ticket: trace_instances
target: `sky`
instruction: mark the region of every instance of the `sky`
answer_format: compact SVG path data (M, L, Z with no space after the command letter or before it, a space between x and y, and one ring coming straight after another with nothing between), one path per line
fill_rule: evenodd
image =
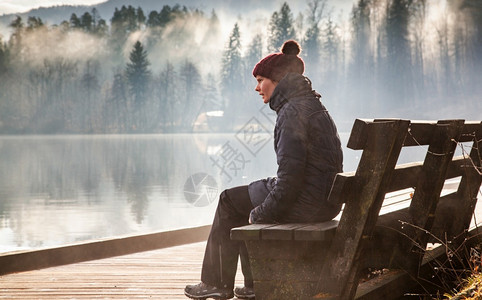
M0 15L5 14L16 13L20 13L28 11L35 8L42 7L48 7L58 5L91 5L101 3L107 0L0 0Z

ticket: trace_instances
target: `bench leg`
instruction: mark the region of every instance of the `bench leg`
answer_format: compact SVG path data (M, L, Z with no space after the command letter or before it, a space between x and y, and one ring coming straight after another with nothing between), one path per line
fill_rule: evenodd
M246 241L252 269L256 299L260 300L281 299L308 299L315 294L316 288L320 279L320 272L327 248L327 243L299 241L281 241L257 240L255 241Z

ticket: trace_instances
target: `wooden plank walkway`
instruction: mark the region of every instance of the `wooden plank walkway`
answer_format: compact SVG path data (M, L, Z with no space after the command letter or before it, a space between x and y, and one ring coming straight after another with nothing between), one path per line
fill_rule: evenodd
M3 275L0 276L0 299L166 299L170 300L181 299L188 299L183 295L183 290L186 284L194 284L200 282L201 267L206 241L176 246L101 259L73 263L65 265ZM111 247L117 245L128 245L132 248L123 251L133 251L138 248L161 247L173 242L164 240L173 238L172 233L160 233L149 235L122 239L118 241L105 241L98 245L94 243L88 247L84 245L63 248L61 253L68 251L84 251L97 247ZM407 193L388 196L385 208L388 212L393 206L406 206L408 197ZM177 232L177 236L195 235L198 239L201 232L205 232L206 227L192 230ZM479 201L476 210L477 221L482 218L482 188L478 195ZM237 270L236 285L243 285L243 280L241 271ZM450 184L446 186L446 191L452 191L456 188L456 184ZM58 252L48 252L45 256L50 259ZM145 243L151 241L148 245L137 246L132 244ZM189 237L184 239L194 241L194 237ZM105 255L93 252L93 256ZM19 258L22 259L33 259L31 257ZM118 255L122 250L117 250Z
M188 299L183 295L183 290L186 284L195 284L200 281L201 265L205 246L205 242L184 245L115 257L43 269L5 275L0 277L0 299L170 299ZM236 280L237 285L243 285L241 271L239 270Z

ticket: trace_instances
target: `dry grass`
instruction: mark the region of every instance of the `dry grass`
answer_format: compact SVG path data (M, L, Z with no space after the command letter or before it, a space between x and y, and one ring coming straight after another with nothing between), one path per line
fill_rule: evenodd
M480 274L475 274L468 278L462 288L461 291L456 294L452 296L448 295L444 295L450 300L458 300L465 299L478 300L482 299L482 274L478 273Z
M452 294L444 294L445 299L454 300L468 299L477 300L482 300L482 264L481 253L482 245L478 245L472 249L471 247L470 256L468 260L469 265L465 270L471 275L463 279L459 279L458 285L458 289Z

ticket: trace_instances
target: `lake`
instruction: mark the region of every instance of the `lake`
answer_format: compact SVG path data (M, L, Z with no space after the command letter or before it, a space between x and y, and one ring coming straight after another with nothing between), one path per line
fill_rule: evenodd
M255 134L249 134L245 131L225 134L161 134L139 135L76 135L32 136L0 136L0 252L49 247L96 239L176 229L211 224L219 193L224 189L276 174L276 163L271 132L257 130ZM354 170L358 162L360 152L344 149L344 171ZM342 142L346 146L347 134L341 134ZM410 152L406 157L414 158Z

